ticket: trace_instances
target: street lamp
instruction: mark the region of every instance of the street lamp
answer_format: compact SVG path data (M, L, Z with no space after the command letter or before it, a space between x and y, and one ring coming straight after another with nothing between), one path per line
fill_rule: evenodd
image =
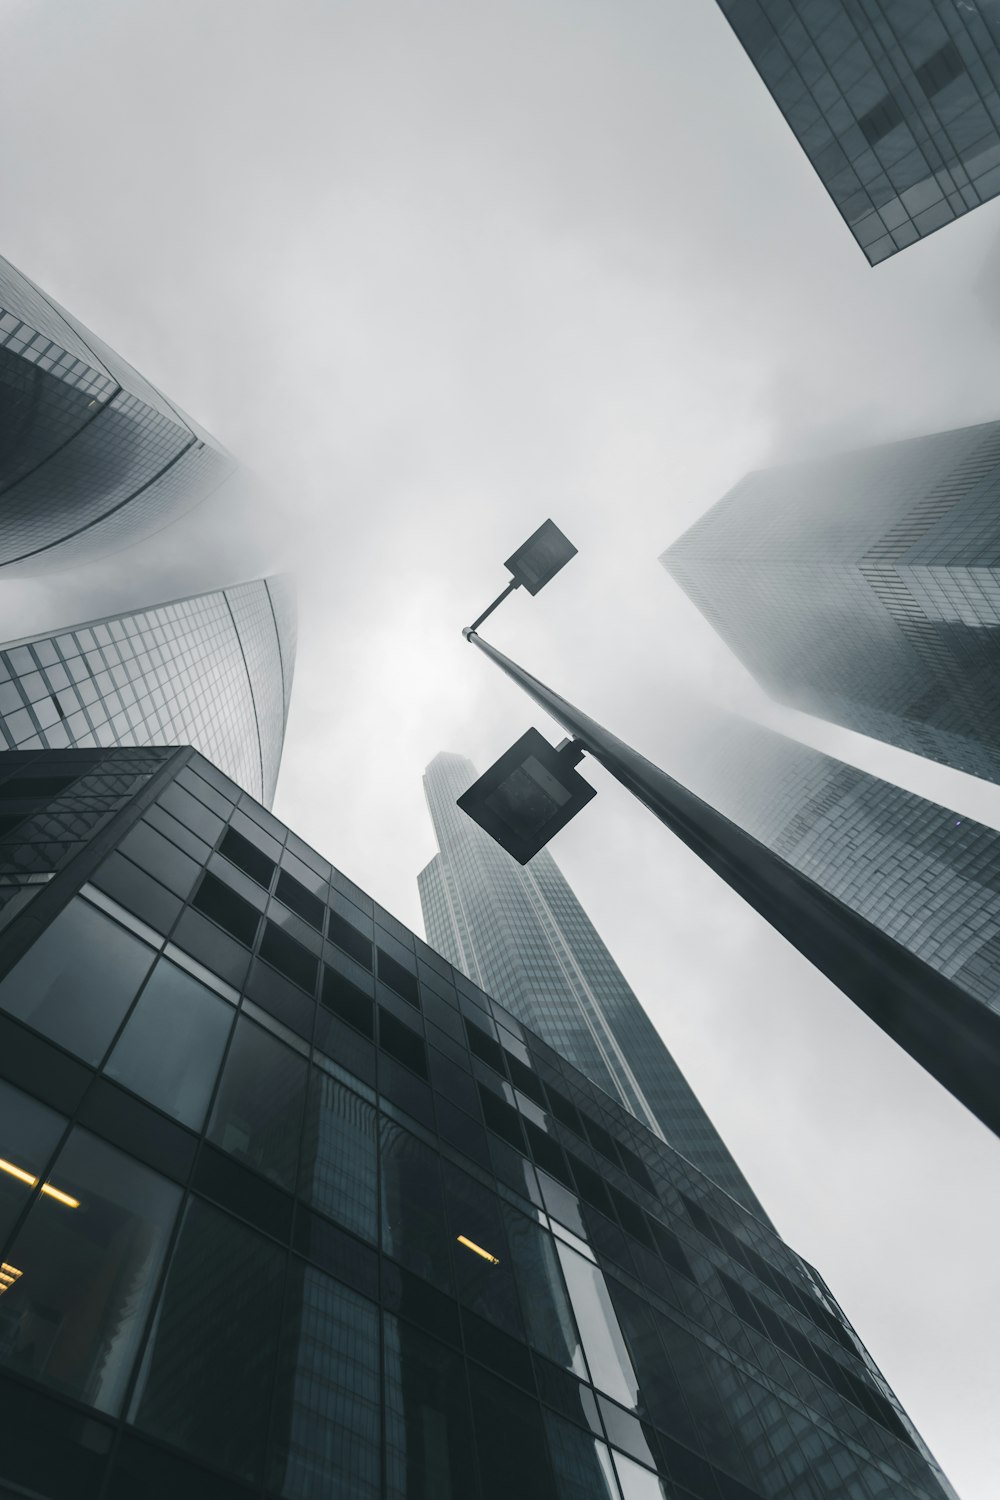
M574 555L576 550L549 520L507 561L514 580L463 635L529 694L572 738L555 749L533 730L519 741L458 800L458 805L520 862L525 863L594 796L594 790L571 769L588 752L750 905L990 1128L1000 1135L1000 1016L795 868L480 637L476 628L522 581L533 595Z

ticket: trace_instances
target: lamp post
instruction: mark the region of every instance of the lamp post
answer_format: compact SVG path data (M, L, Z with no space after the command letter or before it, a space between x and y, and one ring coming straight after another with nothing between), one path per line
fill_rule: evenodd
M596 794L573 768L586 751L767 921L988 1126L1000 1135L1000 1016L799 871L478 635L483 615L462 634L514 681L572 737L554 749L535 730L524 736L458 800L458 805L521 863L525 863ZM544 533L548 550L532 574L535 594L576 552L549 521L507 562L530 567L532 543ZM515 579L486 613L490 613L519 583ZM552 533L563 539L561 551Z

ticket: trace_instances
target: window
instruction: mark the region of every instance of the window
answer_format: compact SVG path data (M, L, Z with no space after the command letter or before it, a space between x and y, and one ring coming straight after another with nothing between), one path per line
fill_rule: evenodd
M0 1213L0 1241L5 1240L25 1206L35 1181L45 1177L47 1165L66 1124L63 1117L6 1083L0 1082Z
M55 1160L47 1187L35 1199L24 1225L6 1252L5 1260L23 1273L2 1300L0 1359L2 1363L104 1411L115 1414L120 1405L180 1199L180 1190L130 1157L77 1128Z
M284 932L273 922L267 920L260 948L260 957L271 964L290 980L312 996L315 991L318 961L302 944Z
M0 1007L94 1066L100 1061L155 957L154 951L80 898L75 898L55 919L0 984Z
M563 1367L586 1380L587 1372L579 1337L552 1237L536 1223L503 1202L501 1205L513 1267L522 1305L528 1312L528 1338L532 1347Z
M379 947L377 951L378 963L378 977L401 997L415 1007L419 1008L419 993L416 976L390 955Z
M385 1007L379 1005L379 1045L388 1053L424 1078L428 1077L426 1049L423 1039L411 1028L391 1014Z
M229 886L210 873L206 872L191 904L248 947L252 947L256 935L259 918L258 912L252 905Z
M619 1500L619 1493L611 1463L611 1456L606 1444L546 1410L544 1417L556 1481L557 1500Z
M463 1361L458 1354L409 1324L389 1315L385 1316L386 1500L465 1500L478 1492Z
M105 1073L193 1129L201 1129L225 1045L235 1017L234 1008L177 966L162 958L154 969L105 1067Z
M371 940L361 932L349 921L334 911L329 911L328 916L328 935L331 941L370 971L373 967L372 956L373 945Z
M254 844L233 828L228 827L218 849L230 862L234 864L265 890L269 888L276 866L275 862Z
M222 1079L209 1124L208 1139L286 1189L294 1189L307 1064L302 1058L246 1017L240 1017L223 1071Z
M373 1106L316 1067L310 1079L299 1181L299 1193L313 1206L368 1241L377 1241L377 1116Z
M299 915L318 931L322 932L325 907L322 900L282 869L279 873L275 894L281 902Z
M370 1038L374 1036L374 1005L370 996L332 969L324 967L320 1003Z
M382 1239L384 1252L443 1290L452 1291L451 1246L445 1222L439 1159L437 1153L383 1116L380 1120L381 1163Z

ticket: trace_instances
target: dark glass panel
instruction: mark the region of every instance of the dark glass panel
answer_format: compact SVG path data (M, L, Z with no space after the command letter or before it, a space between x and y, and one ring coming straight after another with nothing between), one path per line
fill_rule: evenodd
M285 1252L214 1207L194 1198L189 1204L161 1296L130 1410L130 1420L143 1430L250 1482L260 1481L271 1383L277 1346Z
M613 1475L610 1453L603 1442L551 1413L545 1412L545 1425L556 1483L555 1495L561 1500L619 1500L618 1488Z
M469 1370L471 1393L484 1500L511 1500L512 1495L521 1500L552 1500L554 1488L542 1427L541 1409L536 1401L474 1364Z
M294 1201L291 1194L265 1180L228 1154L207 1143L203 1143L198 1153L191 1185L196 1191L273 1238L286 1242L291 1235Z
M425 1043L420 1035L393 1015L383 1006L379 1006L379 1044L384 1050L425 1079L428 1073Z
M365 1239L377 1242L377 1212L378 1208L376 1114L374 1107L315 1066L309 1084L298 1191L310 1204Z
M669 1229L657 1220L649 1217L648 1222L653 1234L656 1245L662 1257L672 1268L693 1281L695 1277L689 1261L681 1243Z
M613 1210L606 1186L598 1172L571 1153L567 1153L578 1191L585 1202L598 1209L608 1217L613 1219Z
M106 1078L98 1078L89 1090L79 1109L78 1122L172 1180L183 1183L187 1180L197 1147L197 1137Z
M369 1297L377 1300L379 1288L379 1258L376 1252L333 1224L299 1205L296 1210L295 1221L294 1246L299 1253L342 1282Z
M506 1229L509 1249L522 1307L527 1311L528 1340L534 1349L585 1379L587 1372L579 1337L555 1248L553 1237L536 1222L501 1201L500 1205Z
M322 931L325 905L320 898L282 869L279 873L275 893L278 899L301 917L318 931Z
M373 945L371 939L361 932L350 922L332 909L328 914L328 938L370 971L373 966Z
M134 1432L126 1431L116 1453L106 1500L165 1500L246 1500L255 1493L238 1481L226 1478L161 1447L140 1439Z
M505 1049L507 1070L511 1080L515 1087L540 1106L544 1108L546 1103L541 1083L532 1070L521 1060Z
M381 1157L382 1239L384 1251L443 1290L452 1291L451 1248L445 1218L439 1159L437 1154L400 1127L383 1117L380 1121Z
M378 967L378 978L402 998L419 1009L420 1005L419 991L416 976L380 947L377 951Z
M319 961L296 940L285 933L274 922L266 921L259 951L260 956L310 995L314 995Z
M26 1204L34 1181L44 1176L50 1159L66 1124L65 1118L8 1084L0 1082L0 1246L6 1238ZM0 1323L4 1309L0 1305Z
M370 1038L374 1036L374 1003L372 998L334 970L324 967L320 999L322 1004Z
M285 1306L269 1448L268 1481L270 1489L289 1500L309 1500L334 1495L345 1500L379 1500L381 1462L378 1310L376 1305L312 1267L293 1260Z
M523 1153L526 1149L524 1143L519 1113L509 1105L490 1089L480 1084L478 1089L484 1121L489 1129L494 1131L510 1144Z
M150 825L141 820L129 832L118 846L121 853L182 898L189 894L197 878L200 866Z
M466 1309L462 1308L461 1317L466 1355L534 1394L535 1388L532 1361L528 1348L524 1343Z
M457 1348L461 1346L459 1307L455 1300L383 1256L382 1261L382 1301L387 1312L396 1312L405 1320L415 1324Z
M393 1316L385 1317L386 1490L387 1500L475 1500L479 1493L464 1368L461 1357L441 1343Z
M207 871L192 901L193 907L202 912L235 938L251 948L256 936L259 914L253 906L229 886Z
M214 1143L285 1188L294 1189L306 1070L304 1059L245 1017L241 1017L225 1064L207 1135Z
M54 1162L49 1179L31 1206L27 1219L6 1252L6 1263L23 1273L2 1297L0 1359L5 1365L111 1414L120 1406L180 1198L179 1188L84 1130L76 1129Z
M562 1123L579 1136L583 1137L583 1128L580 1116L572 1102L557 1090L547 1083L545 1087L548 1096L551 1113Z
M442 1162L448 1225L453 1247L459 1299L468 1307L519 1337L525 1336L516 1292L512 1266L500 1213L500 1202L495 1193L449 1162ZM473 1249L458 1240L460 1236L478 1249Z
M43 1496L48 1500L98 1500L114 1428L16 1380L0 1379L0 1465L3 1500Z
M614 1164L618 1166L618 1158L615 1141L605 1128L589 1116L581 1114L586 1135L593 1147L602 1155Z
M104 1072L193 1129L202 1128L217 1072L235 1016L234 1008L175 964L159 959L105 1067Z
M186 827L213 846L224 826L222 819L212 812L175 781L163 789L156 802Z
M230 826L219 844L219 851L265 890L269 888L276 866L275 862L252 842Z
M472 1053L486 1063L502 1076L506 1077L504 1062L504 1052L500 1045L479 1026L467 1019L465 1023L469 1046Z
M0 984L0 1007L93 1065L101 1059L154 959L156 952L78 897L58 915Z

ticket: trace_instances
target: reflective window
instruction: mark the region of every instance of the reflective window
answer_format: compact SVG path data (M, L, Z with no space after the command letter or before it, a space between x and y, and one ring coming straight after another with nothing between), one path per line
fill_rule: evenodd
M599 1267L584 1259L561 1241L556 1241L556 1249L565 1278L594 1384L625 1406L635 1408L638 1396L638 1383L604 1277Z
M523 1338L523 1327L514 1280L513 1267L500 1214L500 1201L495 1194L449 1162L442 1163L446 1197L447 1217L453 1248L458 1296L466 1306L515 1335Z
M66 1124L63 1117L6 1083L0 1082L0 1241L5 1240L24 1207L33 1186L44 1175L50 1158ZM11 1284L6 1278L0 1276L0 1286Z
M505 1203L501 1203L509 1248L522 1305L527 1311L529 1341L534 1348L565 1368L586 1379L587 1372L579 1337L556 1253L554 1240L541 1226Z
M552 1477L547 1457L540 1405L502 1380L471 1364L469 1374L484 1500L547 1500L553 1493Z
M463 1360L459 1354L405 1322L385 1316L386 1500L467 1500L478 1492Z
M544 1417L559 1500L619 1500L619 1491L615 1479L609 1450L605 1444L574 1425L546 1410Z
M285 1188L294 1190L306 1071L305 1060L251 1021L241 1016L224 1067L207 1134L209 1140Z
M73 899L0 983L0 1007L93 1065L100 1061L154 959L154 951L80 898Z
M384 1252L447 1292L452 1290L449 1235L446 1228L439 1156L435 1152L383 1116L380 1120L381 1161L382 1237Z
M309 1086L298 1191L312 1205L368 1241L377 1240L377 1149L375 1108L318 1068L314 1068Z
M191 903L194 908L201 911L239 941L251 948L255 939L260 915L252 904L225 883L210 873L206 873Z
M118 1411L180 1199L180 1189L121 1152L77 1128L59 1155L23 1226L6 1252L6 1261L22 1274L0 1301L0 1362L109 1413Z
M290 1500L314 1500L333 1495L340 1500L380 1500L380 1420L378 1310L375 1304L313 1268L294 1260L290 1271L272 1425L272 1449L268 1464L270 1489Z
M231 1006L177 966L162 958L157 964L105 1066L106 1073L190 1127L201 1129L222 1055L236 1014Z
M623 1500L671 1500L670 1492L665 1481L621 1453L615 1452L614 1461L622 1490Z
M195 1198L189 1204L160 1299L129 1414L130 1420L147 1432L252 1482L260 1482L270 1392L276 1358L285 1252L213 1207Z

